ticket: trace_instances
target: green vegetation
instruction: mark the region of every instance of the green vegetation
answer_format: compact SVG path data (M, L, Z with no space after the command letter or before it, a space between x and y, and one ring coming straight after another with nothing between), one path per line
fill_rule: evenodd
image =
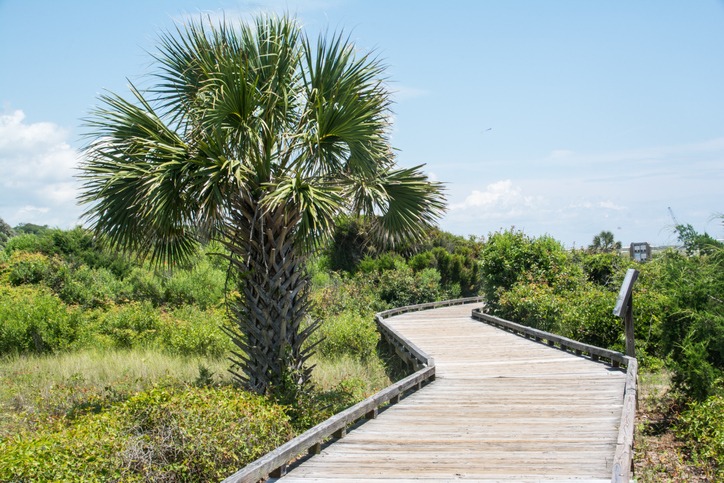
M261 397L239 392L230 386L217 388L179 387L175 385L159 385L133 395L123 402L114 406L112 411L92 411L81 408L70 418L62 420L47 420L31 431L0 441L0 481L154 481L160 479L167 481L217 481L227 476L228 469L247 464L290 438L294 433L282 408L271 404Z
M210 253L226 252L220 244L201 247L186 266L170 271L157 270L142 258L133 259L106 249L87 231L77 228L70 230L45 229L35 234L15 234L0 255L0 480L129 481L205 481L217 479L318 422L389 385L391 380L406 375L406 369L380 340L372 314L391 306L380 297L385 270L374 274L330 273L325 255L310 263L311 294L315 304L304 324L320 319L326 322L307 344L318 352L309 360L318 367L312 379L315 389L298 392L282 384L272 387L267 398L257 398L235 386L226 358L234 346L220 328L229 322L223 304L225 296L234 297L234 285L225 288L226 266ZM421 297L444 293L437 285ZM232 416L236 413L249 416L242 422ZM413 271L399 258L405 274ZM222 408L212 417L210 413L213 407Z
M303 330L321 319L324 323L305 343L305 349L317 352L308 362L317 366L311 380L314 387L300 390L294 381L281 379L261 399L235 387L226 358L235 347L220 328L229 322L223 299L237 295L238 283L226 284L226 264L212 253L228 254L221 243L199 247L188 264L172 271L157 270L143 258L132 258L107 250L86 231L45 229L33 234L15 233L0 256L0 480L75 479L91 481L202 481L219 478L257 455L388 385L408 372L377 333L372 314L391 307L484 292L488 298L488 310L502 317L600 346L624 351L622 321L611 314L626 269L641 271L634 289L637 351L645 380L665 380L671 391L660 390L646 406L651 419L640 430L645 451L651 454L651 439L665 433L677 443L683 463L715 477L722 477L724 344L724 277L722 249L707 236L684 230L684 252L666 251L643 265L616 254L590 250L568 251L551 236L532 237L513 229L491 234L487 241L457 237L430 229L422 243L389 251L374 243L361 219L339 222L333 241L308 263L310 311L300 325ZM336 269L342 245L358 254ZM248 427L228 416L235 410L249 415ZM661 472L641 470L644 481L656 481ZM705 241L686 252L686 240ZM217 419L207 416L213 406L222 408ZM207 452L212 445L223 449L217 456Z

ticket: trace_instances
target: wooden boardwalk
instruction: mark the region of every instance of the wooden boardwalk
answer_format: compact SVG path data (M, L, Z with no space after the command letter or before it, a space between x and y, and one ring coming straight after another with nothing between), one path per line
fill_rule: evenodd
M402 314L388 318L386 322L433 358L436 366L436 379L393 405L380 409L378 417L358 424L347 432L346 436L322 447L321 453L306 458L291 466L286 477L269 480L284 483L344 481L370 483L382 480L399 482L468 480L483 482L610 482L622 410L626 371L516 335L471 318L471 310L481 305L470 304Z

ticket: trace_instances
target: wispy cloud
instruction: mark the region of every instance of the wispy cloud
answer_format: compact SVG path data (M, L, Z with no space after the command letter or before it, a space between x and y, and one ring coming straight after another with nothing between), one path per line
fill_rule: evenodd
M423 89L415 88L399 84L391 84L390 88L393 98L397 102L402 102L406 100L421 97L428 96L430 93L430 91Z
M559 149L533 161L506 164L516 171L517 179L493 182L484 190L470 189L472 183L485 175L477 171L466 184L467 193L450 191L458 196L442 224L444 228L459 233L479 233L514 225L534 234L550 233L570 244L576 240L590 242L592 236L604 229L614 231L624 242L637 241L666 244L671 242L667 206L675 206L679 216L700 230L709 230L713 236L722 236L722 226L708 222L711 213L724 211L720 189L724 178L724 138L716 138L705 142L596 153ZM446 173L435 170L443 180ZM497 172L505 176L504 169L496 168Z

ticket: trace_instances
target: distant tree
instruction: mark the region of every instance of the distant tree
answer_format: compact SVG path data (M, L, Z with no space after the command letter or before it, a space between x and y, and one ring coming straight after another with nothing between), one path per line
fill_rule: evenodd
M40 236L46 232L51 229L46 225L41 226L30 223L21 223L13 228L17 234L31 234Z
M674 228L680 242L683 243L686 253L690 255L699 253L700 254L706 254L710 253L717 248L723 248L724 244L711 237L708 233L700 234L689 224L679 224Z
M593 239L593 243L589 246L589 250L593 252L600 253L609 253L615 251L620 250L622 245L620 241L615 241L613 232L607 231L603 231L596 235Z
M4 220L0 218L0 249L4 248L8 240L12 237L18 235Z

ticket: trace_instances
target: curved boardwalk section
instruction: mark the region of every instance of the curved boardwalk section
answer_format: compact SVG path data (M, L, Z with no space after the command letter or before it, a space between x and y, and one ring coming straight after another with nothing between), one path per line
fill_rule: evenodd
M402 482L423 480L436 481L474 480L484 482L537 482L541 481L610 482L621 417L626 374L624 370L532 341L473 319L470 311L481 304L470 304L402 314L385 319L392 327L435 359L436 379L397 403L380 410L377 418L358 424L345 437L323 447L321 453L304 460L278 481L287 483L340 481L373 482L382 480Z

